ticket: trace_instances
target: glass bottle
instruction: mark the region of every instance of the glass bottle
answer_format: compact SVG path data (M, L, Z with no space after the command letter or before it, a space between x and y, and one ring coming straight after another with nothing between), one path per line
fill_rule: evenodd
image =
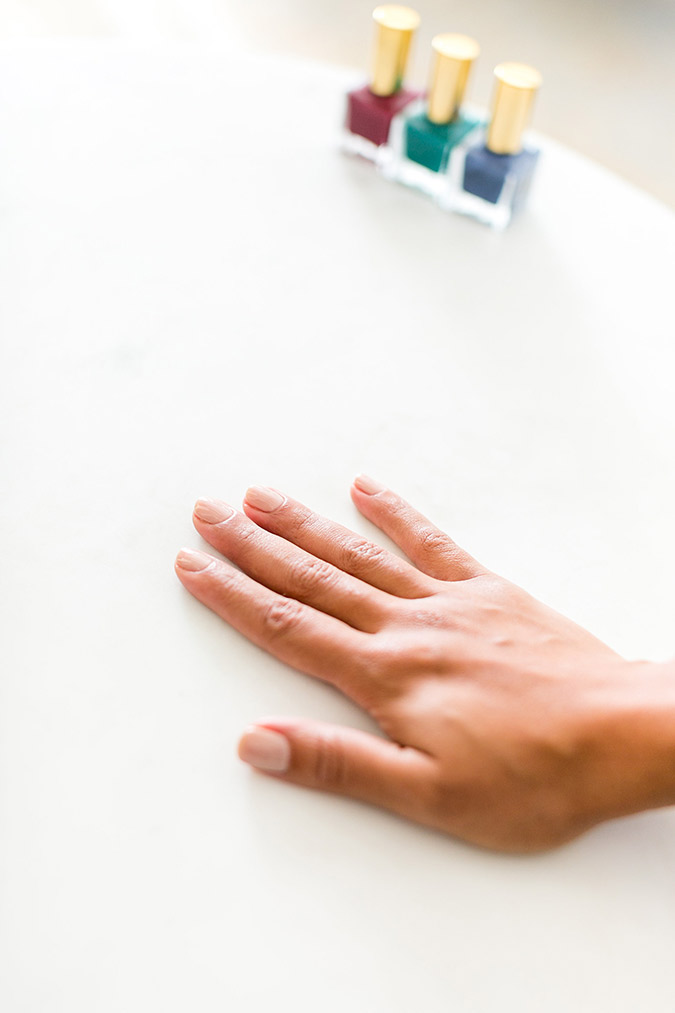
M419 97L419 92L405 89L403 81L413 35L420 23L419 14L410 8L396 5L384 5L376 8L373 13L376 30L374 68L370 83L348 94L343 148L350 153L357 154L381 164L388 152L382 150L388 141L392 120L408 104Z
M397 118L392 127L391 143L395 156L386 173L401 182L418 188L433 195L440 195L448 186L447 170L452 150L466 140L483 122L478 116L470 114L462 108L467 83L472 66L480 51L478 43L470 37L457 34L442 34L432 40L433 61L430 85L426 99L411 103Z
M541 75L536 69L520 63L502 63L495 68L495 86L490 123L484 135L474 144L458 150L451 160L451 176L453 183L449 205L453 209L472 216L496 227L505 227L516 213L525 205L540 153L535 147L523 144L523 133L530 120L534 99L541 83Z

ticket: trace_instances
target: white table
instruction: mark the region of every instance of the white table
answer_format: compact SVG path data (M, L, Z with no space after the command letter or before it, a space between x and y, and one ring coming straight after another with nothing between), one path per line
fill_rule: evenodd
M249 482L273 483L344 523L369 532L350 504L347 485L362 468L400 490L478 556L633 657L673 654L674 482L673 217L662 206L569 151L548 143L529 213L503 235L441 213L416 194L376 178L369 166L343 159L334 148L342 93L353 77L320 67L188 47L145 51L90 44L4 48L0 58L0 213L3 475L0 928L0 1006L5 1013L153 1013L278 1010L373 1013L563 1013L593 1011L671 1013L675 999L675 811L652 813L607 825L555 853L527 860L488 855L365 807L266 781L237 762L233 747L244 724L268 713L302 714L368 727L367 719L332 691L266 657L191 599L171 573L176 549L200 544L189 519L197 495L219 495L237 503Z

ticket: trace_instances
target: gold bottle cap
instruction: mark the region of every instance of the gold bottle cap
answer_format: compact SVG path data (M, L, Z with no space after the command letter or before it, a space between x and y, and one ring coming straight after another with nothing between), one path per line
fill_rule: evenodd
M457 114L462 102L472 64L479 54L480 50L479 44L472 38L459 34L444 34L433 37L432 46L435 56L428 96L427 118L434 123L441 124L449 123Z
M493 98L492 115L487 135L486 145L490 151L499 154L516 154L522 149L522 134L529 122L536 93L542 82L541 74L534 68L521 63L502 63L496 67L494 72L496 80Z
M396 5L384 5L376 8L373 13L376 29L374 69L370 89L375 95L386 96L396 93L401 86L404 75L412 37L420 22L420 15L410 8Z

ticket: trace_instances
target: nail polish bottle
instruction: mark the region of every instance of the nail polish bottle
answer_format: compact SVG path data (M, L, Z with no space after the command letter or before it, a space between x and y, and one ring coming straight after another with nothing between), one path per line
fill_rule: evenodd
M401 182L418 188L429 194L438 195L449 186L447 170L452 150L483 124L482 120L461 108L471 68L480 51L478 43L470 37L457 34L442 34L432 40L433 61L430 85L426 99L411 103L394 121L390 143L396 155L386 173Z
M541 83L541 75L536 69L520 63L502 63L495 68L495 82L490 123L484 136L476 143L452 156L450 171L454 184L450 205L452 209L472 216L497 228L504 228L526 202L539 154L537 148L523 145L523 133L529 121L535 96Z
M420 22L419 14L408 7L393 5L378 6L372 14L376 27L374 68L370 84L349 93L347 97L347 111L343 146L346 151L359 155L381 164L389 154L383 149L388 139L392 120L410 102L419 97L419 93L403 88L403 80L412 38Z

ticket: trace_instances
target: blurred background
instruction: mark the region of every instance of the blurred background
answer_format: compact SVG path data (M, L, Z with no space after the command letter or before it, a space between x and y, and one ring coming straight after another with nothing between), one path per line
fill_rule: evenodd
M410 81L422 85L425 80L430 40L439 31L459 31L477 37L483 49L468 98L486 104L491 91L491 69L504 59L533 63L543 72L545 82L534 114L537 129L586 154L675 208L675 0L422 0L412 4L422 14L422 26L413 53ZM76 37L111 38L150 42L185 40L225 41L365 68L369 62L373 0L2 0L0 7L0 39Z

